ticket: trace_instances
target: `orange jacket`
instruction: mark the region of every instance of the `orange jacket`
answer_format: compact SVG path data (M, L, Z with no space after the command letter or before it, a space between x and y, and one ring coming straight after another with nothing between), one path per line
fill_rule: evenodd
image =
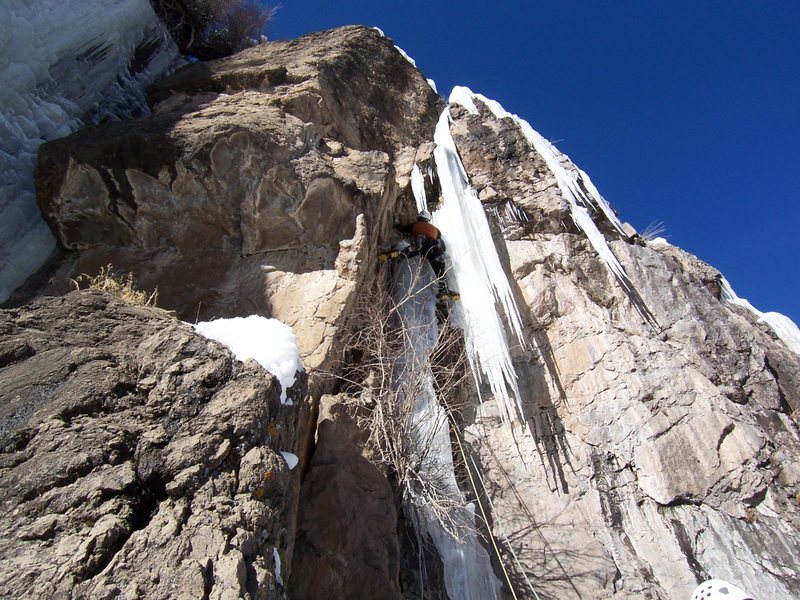
M415 238L421 235L431 239L436 240L441 238L441 233L439 229L429 222L421 220L411 224L411 235Z

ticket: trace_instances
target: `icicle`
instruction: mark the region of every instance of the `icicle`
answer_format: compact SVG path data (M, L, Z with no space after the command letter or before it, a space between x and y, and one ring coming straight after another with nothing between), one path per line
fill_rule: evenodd
M599 256L618 280L642 317L654 330L660 331L659 325L635 288L627 274L593 220L588 209L599 210L624 235L622 224L606 201L602 197L586 174L579 170L580 177L565 168L562 163L562 154L548 141L535 131L527 121L506 111L500 104L479 94L475 94L466 87L458 86L451 92L450 100L464 106L471 112L478 114L473 100L478 99L499 119L508 118L514 121L530 144L545 161L549 169L555 176L562 195L569 205L572 217L575 223L583 232Z
M499 301L520 344L525 345L521 322L511 289L499 259L481 202L470 185L449 130L450 112L445 108L436 127L434 156L443 197L442 207L433 214L434 222L441 231L452 266L449 276L461 295L460 307L463 314L463 327L469 363L478 382L481 371L486 377L493 394L497 398L502 418L509 422L522 415L521 398L503 324L497 311L495 302Z
M734 291L726 278L722 277L721 282L722 300L727 303L734 304L745 307L758 317L760 321L769 325L778 337L789 349L800 355L800 328L788 317L780 313L774 312L770 312L764 313L755 308L748 300L740 298Z
M427 209L427 202L424 185L424 178L417 164L415 164L412 171L411 178L412 191L414 195L418 212L420 212Z

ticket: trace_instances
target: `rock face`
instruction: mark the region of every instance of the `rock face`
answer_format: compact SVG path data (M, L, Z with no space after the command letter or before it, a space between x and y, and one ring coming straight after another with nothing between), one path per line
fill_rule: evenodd
M134 273L142 288L159 290L159 303L189 320L262 314L293 326L304 363L311 373L311 396L301 405L297 438L314 440L319 400L339 350L338 333L351 316L359 291L371 283L377 252L385 241L392 220L410 218L414 204L408 180L417 154L430 154L433 130L443 104L424 77L376 30L349 26L287 42L268 43L223 60L189 66L150 89L153 117L88 129L42 148L37 185L40 205L66 254L45 292L61 292L79 272L93 273L107 262ZM305 513L298 524L299 564L292 582L295 598L327 596L335 589L352 598L371 588L377 596L399 594L399 546L394 492L383 471L361 456L361 447L341 432L363 439L353 425L327 423L323 415L314 452L301 443L298 452L309 470L301 500L289 489L283 499L288 507L300 502ZM365 496L371 520L361 520L346 501ZM292 564L290 551L282 562L286 578ZM295 531L289 526L286 545L293 543Z
M38 172L38 193L41 207L63 248L80 251L77 260L62 267L61 276L93 271L108 262L135 273L143 288L159 287L160 302L188 320L264 313L297 328L301 353L310 368L323 363L341 320L366 272L365 265L399 200L398 180L408 179L417 147L430 138L442 103L421 74L396 51L391 42L372 29L350 27L285 42L265 44L220 61L192 64L149 90L154 104L152 118L88 129L42 148Z
M633 283L637 297L656 321L650 325L583 235L572 229L567 206L552 174L511 119L497 119L482 104L479 116L455 106L452 132L479 196L496 207L510 202L525 211L530 220L495 221L496 242L526 317L527 348L515 348L518 376L521 380L527 430L516 430L516 446L509 429L501 425L491 402L483 405L474 423L466 427L476 454L487 471L495 536L509 541L533 587L544 596L687 598L699 581L712 577L738 582L757 597L792 597L800 593L798 478L800 443L795 416L800 359L749 313L720 300L720 273L676 247L613 236L611 224L600 213L593 216Z
M0 594L5 597L146 598L285 598L277 556L291 556L293 542L287 535L294 517L293 498L299 485L299 473L290 471L279 450L293 450L297 408L281 405L279 383L254 362L241 363L222 347L196 334L191 327L160 310L130 306L98 292L74 292L63 297L38 301L27 308L0 312L0 428L1 440ZM302 382L289 392L298 401L305 392Z
M308 474L304 479L299 510L301 517L298 527L290 598L316 598L324 595L333 598L400 598L400 546L398 536L398 511L395 505L394 492L384 472L362 454L366 438L344 406L341 398L326 396L322 399L318 424L318 438Z
M59 465L29 482L27 466L3 481L7 512L20 511L4 527L22 523L4 551L19 564L41 565L31 586L111 596L134 580L153 589L220 594L278 594L265 544L277 545L292 598L444 597L435 556L425 574L411 573L394 481L364 448L367 436L349 410L350 376L362 356L344 351L343 336L358 320L355 309L374 279L377 251L395 240L388 225L414 214L410 177L414 163L429 172L434 127L444 105L418 71L378 31L349 27L253 48L229 59L188 67L151 89L154 117L93 128L42 147L38 180L39 203L66 253L48 291L110 262L134 273L146 289L159 288L161 303L188 320L258 313L292 325L310 376L310 395L300 408L297 438L270 432L275 390L252 366L236 367L222 351L195 363L181 353L192 337L183 325L142 330L153 354L138 358L143 343L137 338L130 359L92 348L78 354L102 371L111 395L68 383L85 365L65 348L66 366L0 389L27 389L6 394L7 465ZM525 343L511 349L522 398L524 424L505 425L488 389L461 399L459 421L470 464L456 474L470 500L487 512L497 578L524 598L688 598L698 582L711 577L730 580L759 598L800 596L800 441L796 417L800 402L800 359L748 311L721 300L719 272L678 248L622 234L601 210L590 216L631 280L624 289L579 227L545 157L534 151L513 119L496 117L479 101L476 112L453 105L451 134L492 225L494 243L522 314ZM4 374L42 360L43 328L8 312ZM57 300L81 318L131 311L94 296L74 295ZM294 439L306 471L299 495L272 451ZM563 155L558 159L588 193L592 184ZM425 179L431 210L438 204L439 181L433 176ZM158 394L166 412L147 413L150 395ZM161 388L188 385L185 403ZM483 487L466 485L473 468L481 472ZM79 445L77 427L96 441ZM121 421L108 416L117 409L131 414Z

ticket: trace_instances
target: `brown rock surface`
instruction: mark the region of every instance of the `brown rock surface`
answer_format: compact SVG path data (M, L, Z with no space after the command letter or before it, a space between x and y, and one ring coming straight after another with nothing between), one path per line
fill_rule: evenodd
M800 402L800 360L755 316L720 299L720 273L682 250L619 233L598 210L592 216L631 280L625 291L574 222L554 175L512 121L453 107L452 132L469 176L491 218L495 244L523 314L525 343L512 349L526 420L512 431L502 423L490 394L463 400L466 437L491 499L491 527L519 597L587 598L687 598L698 581L711 577L731 580L760 598L800 596L800 435L795 414ZM388 239L388 222L413 210L408 183L413 164L431 165L433 128L442 104L423 78L377 31L351 27L254 48L229 59L187 68L152 90L156 114L149 120L106 125L42 147L39 200L63 246L76 252L59 268L55 282L110 262L133 271L145 289L159 288L163 304L191 320L256 313L276 317L293 327L318 400L340 354L340 334L374 271L376 249ZM131 365L88 344L78 360L64 344L40 348L36 322L24 334L3 337L0 362L27 400L6 400L7 467L57 465L42 477L27 467L14 473L6 505L23 526L4 552L21 566L52 563L73 583L35 571L54 590L99 595L155 571L145 583L160 593L173 583L186 593L236 597L262 581L270 591L272 563L256 530L282 550L286 577L295 533L291 513L297 494L261 477L260 464L279 469L271 434L258 423L274 414L253 399L274 392L248 365L242 368L216 354L189 367L173 345L186 329L144 330L153 354ZM334 396L327 396L318 419L315 401L302 406L304 480L291 589L301 597L395 597L400 594L395 497L383 473L364 456L363 439ZM108 398L135 398L161 393L170 408L124 427L108 417ZM69 381L94 368L113 395ZM166 395L177 373L189 388L188 400ZM180 569L164 566L159 544L165 535L168 552L180 557ZM78 304L73 312L85 319L107 307ZM51 502L62 511L30 508L53 489ZM213 407L228 391L246 405ZM429 200L435 206L438 181L427 178ZM511 204L528 219L511 219L503 208ZM5 327L27 328L15 315ZM223 370L234 379L211 385ZM140 368L161 376L138 378ZM88 431L95 443L76 442ZM209 394L205 405L191 394ZM564 155L564 168L579 173Z
M159 288L160 302L188 320L260 314L275 317L296 328L301 354L310 368L322 364L359 283L371 270L378 241L406 186L413 161L398 161L430 138L442 103L421 74L379 32L363 27L346 27L285 42L263 44L226 59L190 65L149 90L155 104L152 117L91 128L42 147L37 182L40 206L63 248L79 252L59 268L53 289L64 289L66 279L82 272L92 273L108 262L133 273L145 289Z
M290 471L278 451L294 449L296 408L281 405L277 380L252 361L242 364L221 346L196 334L191 327L156 309L130 306L98 292L74 292L63 297L41 300L25 308L0 311L0 483L0 593L3 597L148 598L283 598L285 593L276 581L273 547L289 562L293 545L286 532L291 527L300 473ZM289 393L297 401L304 393L302 379Z
M394 492L383 471L361 453L367 439L337 397L326 396L322 399L317 431L318 441L303 483L290 592L291 597L298 600L318 598L322 595L340 599L379 598L400 598L400 550L397 535L398 511L395 505Z

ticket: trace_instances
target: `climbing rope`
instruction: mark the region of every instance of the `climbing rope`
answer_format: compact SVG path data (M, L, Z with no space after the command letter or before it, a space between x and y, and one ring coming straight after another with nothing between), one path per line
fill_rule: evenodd
M459 452L466 468L471 487L477 504L481 513L482 519L487 528L492 546L514 600L519 600L514 588L509 573L505 566L504 561L496 542L495 537L490 528L489 519L484 507L468 461L466 452L463 446L460 433L450 410L446 408L446 413L450 422L453 433L454 432ZM539 598L534 590L537 600Z
M505 469L491 446L487 444L489 451L497 466L503 475L509 487L512 491L524 512L529 519L531 524L538 534L545 548L550 552L558 566L564 574L565 578L580 599L580 593L569 574L559 559L557 554L547 540L541 531L533 515L513 483L508 473Z

